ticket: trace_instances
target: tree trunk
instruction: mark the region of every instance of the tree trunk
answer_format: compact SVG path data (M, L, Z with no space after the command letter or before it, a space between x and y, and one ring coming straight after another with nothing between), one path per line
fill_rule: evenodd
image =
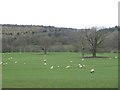
M82 48L82 58L84 58L84 48Z
M93 58L96 58L96 52L91 53L93 54Z
M93 58L96 58L96 47L94 47L92 51Z
M45 47L44 49L44 53L46 56L47 52L47 49Z
M84 43L82 41L81 45L82 57L83 59L84 57Z
M84 52L82 52L82 58L84 58Z

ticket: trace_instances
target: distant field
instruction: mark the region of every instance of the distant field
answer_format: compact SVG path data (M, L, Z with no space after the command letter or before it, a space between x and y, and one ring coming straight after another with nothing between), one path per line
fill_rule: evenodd
M114 57L118 55L117 54L111 53L97 54L100 56L107 56L111 58L99 58L95 59L89 58L85 58L85 60L81 60L83 59L79 57L82 55L80 53L66 52L55 52L53 53L49 53L49 54L45 56L39 53L6 53L2 54L3 56L3 62L6 63L3 67L3 88L117 88L118 86L118 59ZM81 68L83 69L78 68L78 64L83 64L87 67ZM91 68L93 68L95 69L95 73L90 73ZM47 61L47 65L44 65L44 60L46 59ZM54 66L53 70L49 68L52 66ZM66 66L70 65L69 66L71 67L67 69ZM59 66L61 67L56 67Z

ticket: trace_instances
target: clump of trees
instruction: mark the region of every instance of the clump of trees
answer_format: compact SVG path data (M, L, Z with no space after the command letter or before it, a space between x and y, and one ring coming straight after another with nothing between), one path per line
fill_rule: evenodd
M44 52L44 54L47 54L48 51L57 51L57 52L61 51L78 52L82 52L82 57L85 57L84 53L91 53L92 55L92 57L96 57L96 53L99 52L118 52L118 34L119 30L117 29L120 27L116 26L111 28L98 29L97 27L94 27L86 29L82 29L64 28L59 28L51 26L27 25L12 25L6 24L8 25L2 25L2 47L3 45L2 51L5 52Z

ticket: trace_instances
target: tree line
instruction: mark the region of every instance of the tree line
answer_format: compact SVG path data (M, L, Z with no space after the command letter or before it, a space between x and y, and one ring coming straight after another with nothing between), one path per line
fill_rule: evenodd
M60 52L64 51L71 52L82 52L82 56L84 57L84 53L92 53L93 57L96 57L96 53L99 52L118 52L118 34L119 30L118 29L119 27L117 26L109 28L104 28L100 29L96 27L80 29L70 28L64 28L62 27L60 28L52 26L33 25L17 25L7 24L3 24L2 27L2 51L5 52L44 52L44 54L47 54L48 51L55 52Z

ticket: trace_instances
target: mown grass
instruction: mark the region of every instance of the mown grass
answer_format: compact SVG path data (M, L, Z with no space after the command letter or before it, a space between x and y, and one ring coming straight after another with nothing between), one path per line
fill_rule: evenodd
M2 72L3 78L3 88L117 88L118 86L118 59L117 59L114 57L118 55L117 54L111 53L102 53L97 55L101 56L105 56L110 57L113 59L105 58L85 58L84 62L83 60L82 62L82 58L80 58L81 54L80 53L66 52L52 52L45 56L39 53L9 53L11 54L5 53L3 55L3 62L7 63L3 68ZM78 64L81 63L79 64L83 64L87 67L80 69L78 68ZM92 73L91 75L90 71L91 67L95 69L95 73ZM44 60L45 59L47 60L47 64L45 67L43 59ZM68 65L71 67L68 69L66 69L67 64ZM54 68L51 70L50 68L53 64ZM9 60L8 59L9 57L13 57L13 59ZM15 64L15 61L19 62ZM59 65L60 67L58 68L57 66ZM72 61L74 62L69 62Z

